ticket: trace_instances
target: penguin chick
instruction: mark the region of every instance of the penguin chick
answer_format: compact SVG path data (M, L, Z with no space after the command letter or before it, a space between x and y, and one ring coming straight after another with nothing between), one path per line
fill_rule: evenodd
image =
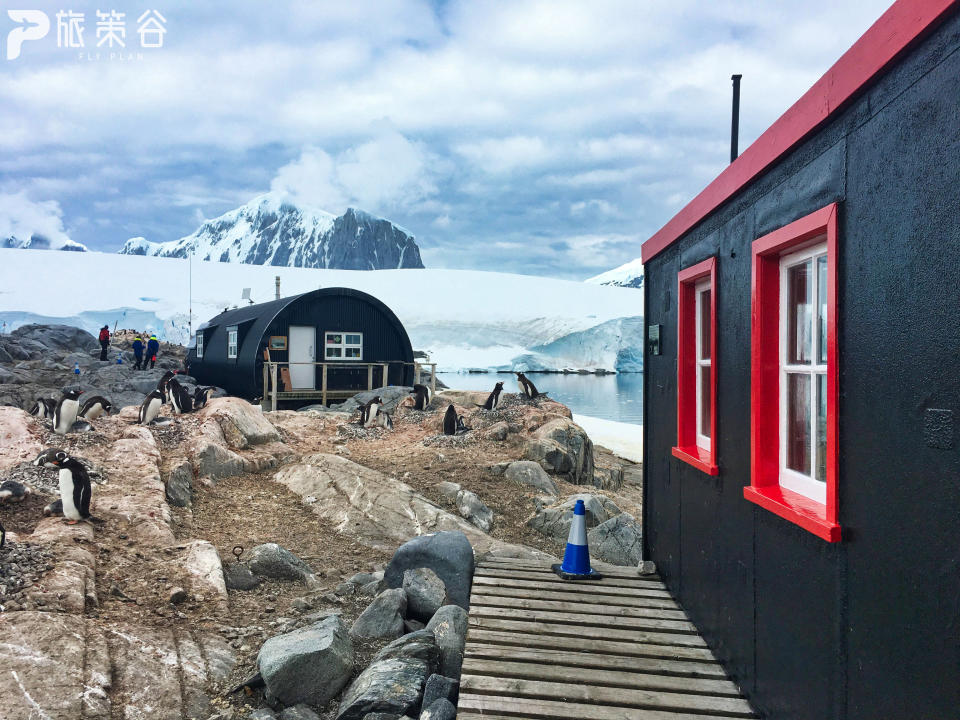
M43 507L43 515L47 517L55 515L63 515L63 505L62 500L58 499Z
M18 482L9 480L0 483L0 503L13 502L20 502L32 493L31 488Z

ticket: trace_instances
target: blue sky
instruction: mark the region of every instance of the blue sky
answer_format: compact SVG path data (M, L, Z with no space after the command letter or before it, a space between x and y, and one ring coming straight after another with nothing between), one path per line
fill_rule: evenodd
M483 269L582 279L638 257L640 245L713 178L729 160L730 74L742 72L741 150L749 144L814 82L887 9L888 1L810 2L589 0L310 2L164 3L157 5L101 0L67 5L84 16L83 48L58 47L57 13L64 6L28 1L16 6L44 11L52 22L47 37L23 42L19 58L9 60L7 34L18 25L0 11L0 237L31 232L82 242L92 249L115 252L129 236L167 242L190 233L201 223L274 188L336 214L351 205L388 218L415 233L427 267ZM97 46L97 10L125 13L126 48ZM165 19L162 48L141 48L137 18L155 8Z

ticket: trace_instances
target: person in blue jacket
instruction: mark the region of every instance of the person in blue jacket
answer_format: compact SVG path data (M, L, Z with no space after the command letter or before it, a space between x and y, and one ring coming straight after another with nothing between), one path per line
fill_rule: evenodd
M145 369L145 365L143 363L144 344L140 336L136 336L132 344L132 348L135 358L135 364L134 369L138 370Z
M144 364L146 367L146 362L149 361L149 367L153 369L159 352L159 343L155 335L151 335L147 345L146 359Z

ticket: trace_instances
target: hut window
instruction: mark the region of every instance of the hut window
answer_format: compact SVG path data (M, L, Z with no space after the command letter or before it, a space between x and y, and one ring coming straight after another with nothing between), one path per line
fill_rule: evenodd
M744 490L745 497L829 541L839 541L841 534L837 521L838 389L836 313L837 281L837 211L835 203L753 242L752 379L752 470L751 485Z
M716 418L717 350L716 313L716 259L711 258L678 273L679 299L677 334L678 338L678 398L677 445L672 450L673 455L710 475L719 475L719 469L716 460Z
M198 331L196 334L196 355L197 359L203 359L204 343L204 335L203 331Z
M238 352L238 331L236 327L227 329L227 356L229 359L233 359L237 358Z
M362 333L356 332L325 332L325 359L332 360L362 360Z

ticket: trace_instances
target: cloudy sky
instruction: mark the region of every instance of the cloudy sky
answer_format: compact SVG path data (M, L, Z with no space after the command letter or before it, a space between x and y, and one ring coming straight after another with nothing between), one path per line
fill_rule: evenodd
M56 24L62 4L23 1L15 6L45 11L51 22L45 39L25 40L12 60L9 33L19 25L0 11L0 237L38 232L56 240L67 237L102 251L115 251L132 235L163 242L189 234L201 223L272 189L338 214L351 205L387 217L416 234L426 266L496 270L581 279L636 258L641 244L715 176L729 160L730 74L742 72L741 150L750 143L812 84L885 10L890 1L608 0L462 0L350 2L167 2L152 6L118 0L64 4L83 17L83 48ZM104 23L97 48L97 11L123 13L126 49L111 41ZM156 8L164 19L163 47L143 48L158 36L138 33L142 13Z

